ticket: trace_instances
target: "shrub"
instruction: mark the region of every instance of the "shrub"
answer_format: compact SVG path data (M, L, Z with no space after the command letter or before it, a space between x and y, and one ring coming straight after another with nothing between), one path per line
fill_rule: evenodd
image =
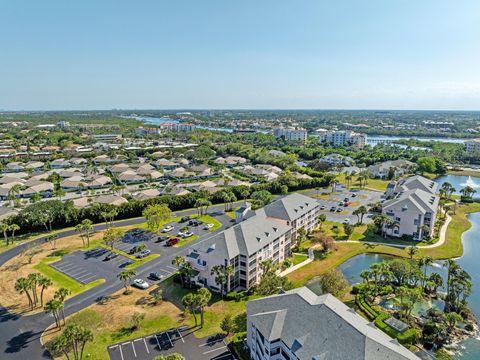
M470 332L474 330L474 326L470 323L469 323L465 325L465 330Z
M361 283L360 283L352 286L352 291L351 289L352 294L356 295L357 294L363 293L365 285Z

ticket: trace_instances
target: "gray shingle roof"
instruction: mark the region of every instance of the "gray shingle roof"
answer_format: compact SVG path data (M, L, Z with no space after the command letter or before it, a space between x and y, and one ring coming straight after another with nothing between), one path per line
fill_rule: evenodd
M330 294L318 296L304 286L285 293L251 301L247 305L247 313L249 321L270 341L281 339L294 353L299 360L325 359L340 360L359 360L363 359L376 360L403 360L407 359L418 360L419 358L356 313Z
M429 192L425 191L421 189L414 189L410 190L404 191L398 194L396 198L387 201L383 203L383 208L386 209L393 207L399 208L400 207L408 207L412 206L416 208L423 213L430 212L434 213L437 210L439 202L439 197Z
M265 214L270 217L281 219L289 221L293 221L302 216L306 213L319 206L317 201L316 201L310 197L303 195L299 193L293 193L278 200L271 203L264 207Z

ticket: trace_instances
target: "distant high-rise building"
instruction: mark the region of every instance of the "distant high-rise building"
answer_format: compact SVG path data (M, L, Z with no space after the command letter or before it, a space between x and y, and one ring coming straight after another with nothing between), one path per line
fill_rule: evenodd
M322 142L330 143L335 146L353 145L359 148L363 148L366 143L367 135L362 133L358 133L350 130L332 130L330 131L323 131L319 133L319 137Z
M307 138L307 132L305 129L301 128L288 128L278 127L280 128L275 128L273 132L276 137L285 139L285 141L298 142L306 142Z
M476 152L480 152L480 139L471 139L473 140L469 140L465 141L465 148L466 152L472 153Z

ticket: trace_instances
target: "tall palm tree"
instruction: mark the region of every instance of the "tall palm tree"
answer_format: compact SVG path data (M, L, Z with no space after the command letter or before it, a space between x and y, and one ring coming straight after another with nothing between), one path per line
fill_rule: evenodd
M16 224L12 224L9 226L9 230L11 231L12 242L16 241L15 240L15 232L19 230L20 230L20 226Z
M30 294L31 285L30 281L26 278L18 278L15 283L15 289L18 293L22 294L26 294L27 298L28 298L29 306L32 311L33 307L33 300L31 295Z
M20 184L16 184L11 187L8 192L7 195L8 200L10 200L10 206L14 207L13 206L14 202L17 197L21 192L22 187L21 186Z
M197 298L198 296L198 303L200 311L201 318L201 322L200 326L203 327L204 323L204 310L205 308L208 304L212 296L211 292L206 288L203 288L199 289L196 295Z
M43 298L44 290L53 285L53 284L52 280L46 277L41 277L38 282L38 284L41 288L40 295L40 301L42 308L43 306Z
M52 314L55 320L57 328L61 328L60 314L61 308L62 310L64 306L63 304L60 300L56 299L52 299L46 303L44 309L47 314Z
M180 268L185 262L185 258L182 256L175 256L172 260L172 265L176 266ZM180 278L182 287L184 287L184 281L183 276L181 270L180 273Z
M418 262L421 269L423 266L424 274L422 281L422 288L426 289L425 288L425 285L427 277L426 275L428 267L429 266L433 264L433 260L432 257L428 256L427 256L419 259L419 262Z
M128 292L129 286L128 284L131 279L136 276L136 272L134 270L130 269L125 269L127 270L122 270L117 276L119 280L123 282L125 288L125 292L123 293L127 294Z

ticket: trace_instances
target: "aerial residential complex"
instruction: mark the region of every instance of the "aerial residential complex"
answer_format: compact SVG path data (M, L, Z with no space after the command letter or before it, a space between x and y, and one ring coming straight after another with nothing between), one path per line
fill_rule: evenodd
M277 263L281 263L291 255L291 249L296 242L297 232L300 228L310 231L316 227L319 208L317 201L309 197L296 193L284 197L256 211L249 211L241 210L247 218L236 225L203 241L192 248L186 259L197 272L193 280L198 284L218 291L220 288L211 272L213 267L219 265L232 265L235 272L227 286L228 291L244 289L248 289L258 284L263 274L261 266L262 261L270 259Z
M419 358L366 320L335 297L329 294L318 296L305 286L281 294L250 301L247 305L247 343L250 350L250 355L253 360L284 360L288 359L309 360L333 359L338 360L387 359L394 360L419 359Z
M382 205L382 213L394 220L396 225L385 229L389 235L396 237L401 237L405 235L411 236L416 240L420 240L431 237L433 234L440 197L436 195L438 184L433 181L418 175L417 175L395 182L390 183L387 188L386 195L387 199Z
M332 130L318 129L317 132L319 136L320 141L331 144L335 146L353 145L359 148L363 148L365 146L367 138L367 134L359 133L349 130Z

